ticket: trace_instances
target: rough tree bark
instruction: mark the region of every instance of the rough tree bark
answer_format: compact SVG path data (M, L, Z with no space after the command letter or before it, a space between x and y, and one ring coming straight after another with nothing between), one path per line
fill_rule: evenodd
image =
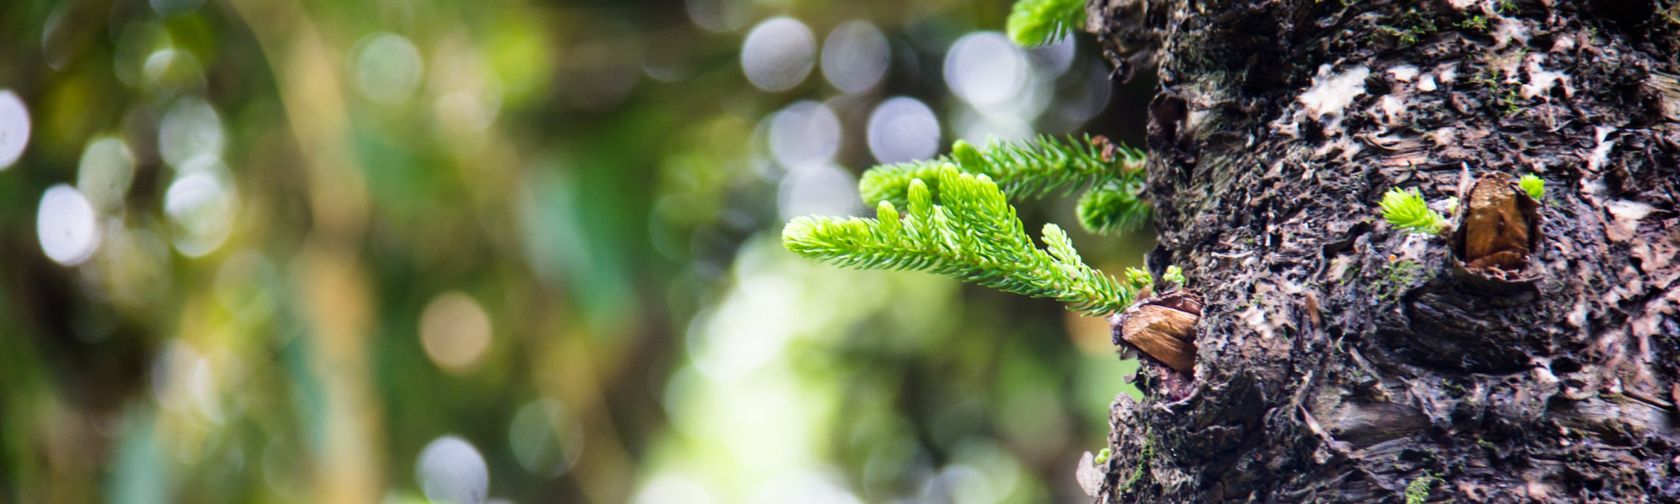
M1153 270L1180 264L1205 304L1194 331L1196 361L1190 377L1151 362L1139 376L1147 398L1137 404L1121 396L1111 410L1110 458L1097 499L1104 502L1363 501L1429 501L1680 502L1680 167L1680 65L1676 61L1680 9L1673 0L1460 0L1089 0L1090 26L1122 74L1157 72L1160 84L1150 114L1149 179L1161 244L1149 257ZM1381 221L1376 204L1389 187L1416 188L1433 203L1461 196L1484 174L1531 174L1548 181L1527 263L1502 272L1470 267L1461 239L1403 232Z

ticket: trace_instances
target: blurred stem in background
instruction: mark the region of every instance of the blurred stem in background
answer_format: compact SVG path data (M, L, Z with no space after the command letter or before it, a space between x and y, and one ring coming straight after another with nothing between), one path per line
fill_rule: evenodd
M321 502L372 502L381 494L384 453L378 430L380 418L367 364L372 304L366 275L359 263L356 244L362 237L368 213L365 185L347 144L350 136L338 60L300 5L291 1L234 0L230 4L253 33L276 76L278 93L299 151L310 153L302 158L312 218L311 230L292 266L300 305L304 308L312 360L321 385L324 452L318 454L314 500Z

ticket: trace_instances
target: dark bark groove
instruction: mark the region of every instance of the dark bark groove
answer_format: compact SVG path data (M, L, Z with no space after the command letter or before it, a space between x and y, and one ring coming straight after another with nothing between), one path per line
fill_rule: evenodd
M1090 0L1091 26L1111 60L1129 70L1159 72L1160 88L1150 111L1150 185L1161 242L1150 263L1180 265L1205 303L1195 334L1197 357L1190 395L1175 402L1156 392L1138 404L1120 397L1111 413L1111 451L1098 499L1105 502L1328 501L1406 501L1407 489L1432 501L1573 502L1680 502L1680 182L1680 65L1676 61L1680 8L1663 1L1637 1ZM1464 194L1472 181L1487 173L1535 174L1547 181L1536 244L1522 278L1494 280L1466 271L1443 237L1404 233L1381 221L1376 203L1390 187L1417 188L1433 203ZM1157 374L1139 373L1147 394Z

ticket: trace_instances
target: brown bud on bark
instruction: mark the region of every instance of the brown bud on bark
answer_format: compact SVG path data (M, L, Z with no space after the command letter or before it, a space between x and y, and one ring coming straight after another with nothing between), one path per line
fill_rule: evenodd
M1515 280L1528 265L1530 255L1539 243L1539 221L1538 204L1508 174L1490 173L1479 178L1461 200L1466 202L1459 225L1452 236L1455 255L1469 272L1498 279Z
M1194 368L1196 349L1194 342L1194 327L1201 315L1202 301L1198 296L1184 291L1177 291L1146 299L1115 315L1110 320L1114 333L1114 343L1119 346L1122 342L1136 348L1144 354L1180 372L1191 372Z

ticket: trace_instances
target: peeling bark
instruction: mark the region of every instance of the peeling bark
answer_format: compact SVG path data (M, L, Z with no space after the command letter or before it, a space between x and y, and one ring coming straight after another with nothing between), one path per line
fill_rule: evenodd
M1617 1L1090 0L1090 26L1121 73L1157 71L1161 85L1150 109L1148 180L1161 244L1150 256L1152 269L1178 264L1205 303L1194 329L1194 373L1180 395L1158 362L1138 375L1146 400L1116 399L1099 502L1405 501L1408 488L1432 501L1569 502L1680 502L1680 164L1680 11L1667 1ZM1462 258L1452 238L1400 232L1382 222L1375 209L1384 190L1416 187L1432 202L1470 193L1471 181L1491 173L1511 179L1531 172L1549 182L1526 235L1494 234L1479 254L1521 253L1523 264ZM1496 211L1507 233L1521 220ZM1459 215L1459 227L1478 217Z

